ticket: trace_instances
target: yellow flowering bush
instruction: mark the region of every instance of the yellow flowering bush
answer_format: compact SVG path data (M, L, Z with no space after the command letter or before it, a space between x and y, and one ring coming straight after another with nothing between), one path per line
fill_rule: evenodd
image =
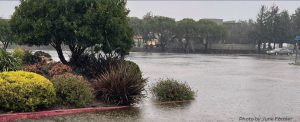
M11 71L9 72L1 72L0 75L0 109L10 111L34 111L38 108L43 108L48 107L55 102L56 97L55 90L53 85L49 80L42 76L35 73L23 71Z

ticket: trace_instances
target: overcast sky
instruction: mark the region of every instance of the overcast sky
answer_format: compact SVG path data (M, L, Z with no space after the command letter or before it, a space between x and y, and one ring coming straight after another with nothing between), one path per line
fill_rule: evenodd
M164 1L154 0L156 1L134 0L132 1L128 0L127 6L130 11L129 16L133 16L141 18L148 12L151 11L155 15L167 16L179 20L185 18L192 18L196 20L203 18L215 18L224 19L225 21L230 20L242 20L255 19L259 9L261 5L265 5L270 6L273 4L279 5L280 10L288 10L291 15L296 9L296 8L300 7L300 1L194 1L177 1L173 0ZM6 18L10 18L10 17L14 11L14 7L20 3L15 0L0 0L0 17Z

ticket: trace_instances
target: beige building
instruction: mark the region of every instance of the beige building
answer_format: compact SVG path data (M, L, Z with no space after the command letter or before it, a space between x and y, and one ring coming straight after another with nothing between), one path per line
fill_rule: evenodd
M212 21L218 24L218 25L222 25L223 23L223 19L219 19L209 18L205 18L200 20L207 20Z
M134 39L135 47L144 47L144 41L142 36L140 35L135 35L133 39Z

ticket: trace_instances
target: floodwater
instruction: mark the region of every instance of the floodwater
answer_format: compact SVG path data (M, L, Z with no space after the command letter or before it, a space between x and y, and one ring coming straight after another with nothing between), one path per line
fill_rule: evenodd
M167 103L163 104L156 101L152 98L148 91L148 97L139 104L127 109L75 115L49 118L30 121L49 121L47 122L60 121L76 122L87 121L93 122L108 121L121 121L130 122L134 121L149 122L174 122L191 121L212 122L245 121L249 122L253 118L259 118L261 122L265 117L270 121L281 118L287 118L287 121L300 121L300 66L290 65L292 61L290 56L275 56L253 55L214 55L192 54L173 54L151 53L131 53L128 59L137 63L143 72L144 76L149 78L147 89L160 78L173 78L178 80L185 81L197 92L197 96L195 100L189 102L177 103Z

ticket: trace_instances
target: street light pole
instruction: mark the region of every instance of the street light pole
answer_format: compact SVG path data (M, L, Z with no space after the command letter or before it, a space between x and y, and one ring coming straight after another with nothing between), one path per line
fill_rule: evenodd
M297 64L298 51L298 42L296 42L295 47L296 53L295 64Z
M298 52L299 45L300 39L300 35L298 36L296 36L295 40L294 38L295 42L295 47L296 53L295 64L297 64Z

